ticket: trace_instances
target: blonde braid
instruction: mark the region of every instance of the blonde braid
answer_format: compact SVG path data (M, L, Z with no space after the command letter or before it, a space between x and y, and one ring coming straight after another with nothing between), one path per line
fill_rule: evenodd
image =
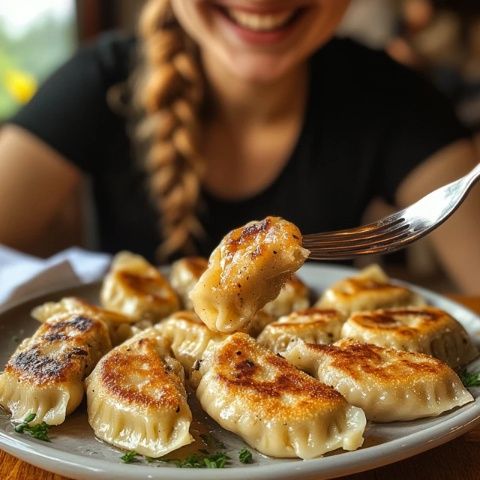
M157 255L163 260L174 252L181 251L185 254L193 252L193 239L202 235L203 230L197 218L197 210L200 193L200 182L204 172L204 164L198 152L198 117L202 99L203 79L191 47L192 43L175 19L171 10L169 0L149 0L141 14L139 31L142 43L144 61L141 73L135 88L134 103L144 113L136 132L139 140L148 144L145 165L149 178L150 194L160 213L159 228L164 239L157 251Z

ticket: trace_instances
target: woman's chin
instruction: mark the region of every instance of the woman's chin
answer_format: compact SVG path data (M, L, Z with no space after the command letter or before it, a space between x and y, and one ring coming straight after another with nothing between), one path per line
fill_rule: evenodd
M230 57L226 66L236 79L247 82L265 84L273 83L284 76L290 68L288 64L277 57L278 58L267 58L263 55L262 58L241 58L241 56L234 57Z

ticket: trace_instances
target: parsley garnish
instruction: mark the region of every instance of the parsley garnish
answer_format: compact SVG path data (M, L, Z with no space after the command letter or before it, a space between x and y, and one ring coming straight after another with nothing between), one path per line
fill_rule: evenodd
M460 374L460 377L464 386L469 387L476 387L480 386L480 371L474 372L468 372L467 370L463 370Z
M16 433L28 433L35 438L43 441L50 442L48 435L48 433L50 426L43 422L39 424L33 426L29 425L36 417L36 413L31 413L26 416L22 423L18 424L15 428Z
M230 458L229 456L222 452L217 452L207 456L202 456L197 454L193 454L189 456L183 460L174 460L173 463L175 463L178 468L223 468L227 465Z
M136 459L137 453L134 451L127 451L124 455L119 458L125 463L131 463L136 461Z
M242 448L239 453L239 458L240 462L246 464L253 463L253 457L251 452L246 448Z

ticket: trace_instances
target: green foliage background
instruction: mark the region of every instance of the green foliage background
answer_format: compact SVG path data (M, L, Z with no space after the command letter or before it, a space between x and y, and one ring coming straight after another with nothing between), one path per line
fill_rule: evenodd
M40 83L56 68L70 56L76 47L76 29L75 18L60 20L53 16L43 16L28 29L22 37L14 37L7 31L5 18L0 18L0 121L5 119L12 115L20 106L5 87L5 75L7 71L14 69L29 73Z

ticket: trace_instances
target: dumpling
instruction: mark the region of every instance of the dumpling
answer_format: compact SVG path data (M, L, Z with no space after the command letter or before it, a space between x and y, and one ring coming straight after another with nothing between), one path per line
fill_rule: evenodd
M198 385L196 394L204 410L224 428L237 434L261 453L275 457L299 457L304 459L313 458L337 449L354 450L361 446L366 420L362 409L350 405L338 392L297 369L285 360L262 347L245 333L235 333L226 338L222 343L209 346L193 375Z
M230 333L241 330L247 332L255 314L268 302L277 297L283 284L304 262L309 252L302 247L302 237L298 227L278 217L268 217L261 221L254 221L227 234L211 255L208 268L202 275L190 294L195 311L204 323L212 330Z
M111 349L110 339L106 325L101 321L87 316L75 314L60 314L52 317L40 326L33 336L24 340L19 346L6 365L4 373L0 375L0 405L11 413L13 422L21 421L30 413L36 414L33 424L44 422L50 425L59 425L81 402L84 392L83 380L91 371L101 357Z
M406 421L426 417L436 416L444 412L473 401L473 397L464 387L456 373L444 363L428 355L402 351L365 344L349 339L343 339L332 346L307 344L301 341L297 342L285 354L288 361L297 367L311 374L316 378L333 387L343 395L348 402L363 409L368 419L378 422Z
M317 344L327 344L332 343L340 338L341 329L345 320L344 316L338 311L333 309L327 309L312 308L301 311L294 312L287 316L282 317L277 321L267 325L257 339L260 344L270 349L275 353L283 354L290 343L300 338L306 342Z
M131 317L95 306L77 297L66 297L57 302L48 302L33 309L31 313L34 318L42 323L46 321L54 315L61 313L74 313L98 319L104 322L108 327L112 345L118 345L133 335L132 326L136 320Z
M290 314L291 312L301 310L308 308L310 304L309 297L309 289L301 279L296 275L292 275L292 277L287 280L281 289L279 294L276 298L265 305L262 310L274 317L279 317Z
M173 314L168 318L158 324L154 327L167 341L174 355L175 359L181 363L187 375L189 376L194 363L201 358L206 348L211 340L220 341L225 338L225 334L211 331L198 317L193 311L180 311Z
M170 273L170 282L173 288L181 299L183 304L184 309L191 310L194 308L188 294L193 288L202 274L208 268L208 260L202 257L186 257L176 261L172 265Z
M357 312L351 315L342 328L341 336L356 339L360 341L386 347L390 347L405 351L417 352L431 355L441 360L454 369L467 364L478 356L478 352L462 325L445 311L434 307L405 307L387 309L370 312Z
M103 282L100 295L102 305L106 308L132 317L138 321L147 320L155 323L178 309L180 305L178 297L163 275L142 257L128 252L121 252L115 256L109 272Z
M183 382L183 369L179 363L170 356L167 343L155 329L151 328L126 341L103 357L86 381L88 412L88 419L97 437L113 445L151 457L159 457L190 443L194 440L189 432L192 417Z
M375 309L402 306L418 306L425 305L425 301L416 293L402 286L391 283L389 278L378 265L371 265L354 276L346 278L334 284L325 291L315 306L322 308L335 308L341 310L347 315L355 311L373 310Z

